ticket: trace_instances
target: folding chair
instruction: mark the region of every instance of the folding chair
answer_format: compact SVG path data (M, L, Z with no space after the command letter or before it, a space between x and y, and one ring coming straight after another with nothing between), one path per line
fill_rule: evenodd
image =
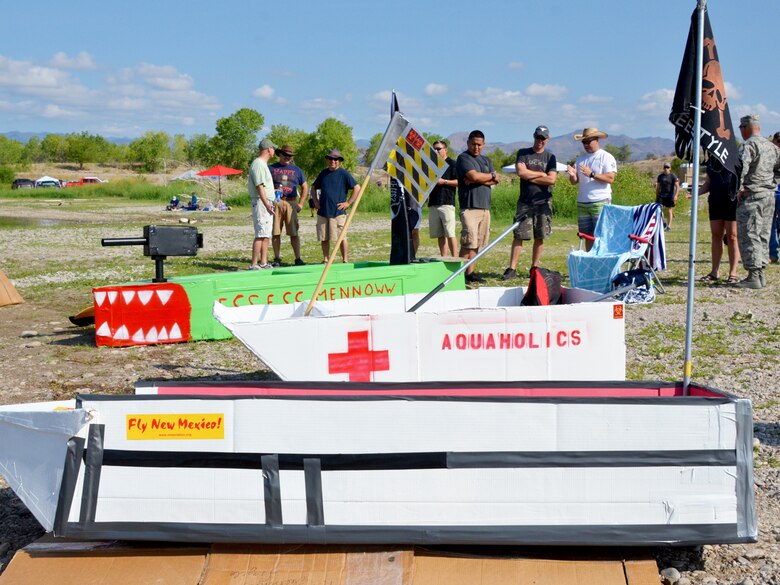
M630 268L645 268L650 271L657 284L658 291L665 294L665 290L655 271L666 269L665 245L661 204L653 203L633 207L614 205L607 205L602 209L593 236L580 233L580 249L571 251L567 259L570 283L574 287L605 293L612 289L612 281L622 270L623 265L628 263ZM582 248L583 239L589 239L594 242L592 249L586 252Z

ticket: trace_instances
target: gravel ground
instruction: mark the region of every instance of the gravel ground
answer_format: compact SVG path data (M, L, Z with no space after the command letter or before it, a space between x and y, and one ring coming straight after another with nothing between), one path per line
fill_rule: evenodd
M77 392L129 393L137 379L200 378L244 379L271 376L244 347L234 340L116 349L94 347L94 328L74 328L66 318L88 303L88 283L103 279L112 282L151 277L152 262L138 254L131 260L122 248L100 248L98 239L117 235L117 213L129 224L152 220L160 223L159 206L115 208L102 215L98 210L69 209L70 204L0 202L0 216L33 217L73 222L72 228L54 230L45 226L1 231L0 269L19 276L13 280L27 303L0 309L0 361L2 372L0 404L69 398ZM778 302L780 294L780 266L769 266L766 289L749 291L718 285L697 286L694 316L693 380L752 400L754 409L756 506L759 523L759 540L757 544L652 549L667 583L780 585L780 399L776 387L780 371ZM682 378L688 250L687 233L676 227L667 237L669 268L662 276L668 292L651 305L628 307L626 321L627 343L627 370L631 379L678 380ZM0 477L0 572L18 549L42 535L40 526ZM248 247L247 225L234 225L213 213L201 223L207 245L202 264L215 267L211 252L242 250ZM708 237L700 230L699 276L708 270ZM369 222L354 226L359 230L371 230L377 227ZM227 259L236 266L245 264L244 257ZM84 280L84 288L72 286Z

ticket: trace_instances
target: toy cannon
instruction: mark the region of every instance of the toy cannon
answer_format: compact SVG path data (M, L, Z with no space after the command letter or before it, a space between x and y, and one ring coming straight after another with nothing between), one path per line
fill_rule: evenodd
M197 232L197 228L188 226L143 226L143 237L127 238L103 238L100 243L104 246L110 246L143 245L144 255L153 258L155 262L155 277L152 282L167 282L163 275L163 261L169 256L196 256L198 249L203 247L203 235Z

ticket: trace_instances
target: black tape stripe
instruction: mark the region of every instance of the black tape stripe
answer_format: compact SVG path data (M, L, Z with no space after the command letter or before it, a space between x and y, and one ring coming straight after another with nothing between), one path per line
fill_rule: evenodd
M282 527L281 489L280 491L279 463L278 455L262 455L261 462L264 485L264 497L266 520L266 524L275 527Z
M262 469L265 475L265 459L272 456L277 470L305 470L305 459L318 459L322 471L482 468L623 467L695 466L735 466L737 462L736 451L724 450L610 451L454 452L372 453L346 454L273 454L202 452L164 452L108 450L103 452L103 466L194 468Z
M91 424L89 428L86 453L85 470L79 519L82 522L95 522L101 472L103 462L105 425L99 424Z
M319 459L313 458L307 458L303 459L304 469L307 509L307 525L312 526L324 526L324 508L322 490L322 486L321 467Z
M67 529L68 521L77 483L84 450L84 439L77 437L72 437L67 443L63 475L58 496L57 508L55 513L54 526L54 534L58 536L64 535Z

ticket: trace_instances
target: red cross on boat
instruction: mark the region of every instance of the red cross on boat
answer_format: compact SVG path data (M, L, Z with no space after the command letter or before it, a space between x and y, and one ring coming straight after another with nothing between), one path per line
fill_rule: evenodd
M328 365L329 373L348 373L350 382L370 382L372 372L389 370L389 350L373 350L369 347L368 330L348 332L348 352L328 354Z

